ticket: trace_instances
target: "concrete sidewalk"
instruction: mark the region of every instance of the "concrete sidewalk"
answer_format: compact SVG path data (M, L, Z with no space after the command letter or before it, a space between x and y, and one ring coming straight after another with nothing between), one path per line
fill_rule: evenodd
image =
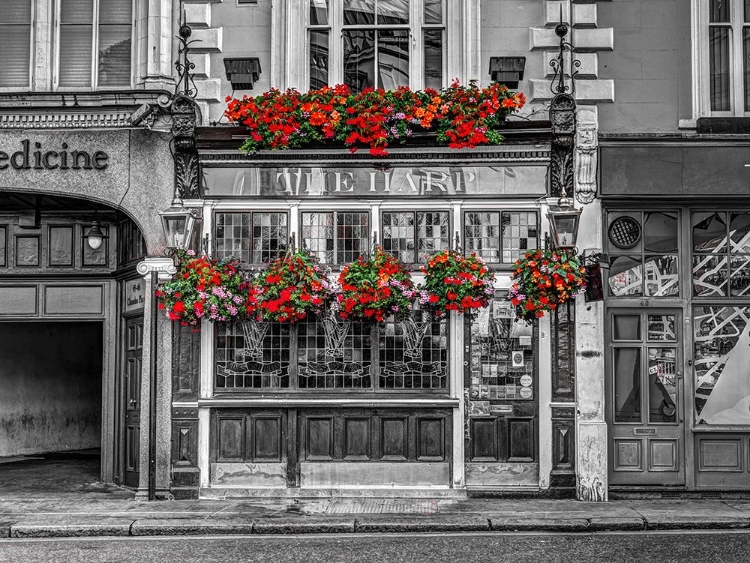
M0 538L38 538L42 537L267 534L399 532L498 531L583 532L695 529L750 529L750 500L617 500L606 503L585 503L572 500L503 499L468 498L464 499L332 498L319 499L244 501L227 500L138 502L132 499L76 499L70 496L43 498L4 498L0 490Z

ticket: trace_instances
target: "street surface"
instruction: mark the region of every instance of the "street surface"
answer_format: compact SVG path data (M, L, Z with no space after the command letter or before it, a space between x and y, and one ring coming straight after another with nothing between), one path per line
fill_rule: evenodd
M750 531L726 532L699 532L689 531L580 534L474 533L442 534L386 534L213 537L175 537L25 540L18 539L0 540L0 563L62 563L73 562L100 563L126 562L133 563L197 562L348 563L370 562L381 563L425 563L429 562L494 563L602 563L694 562L707 563L750 562Z

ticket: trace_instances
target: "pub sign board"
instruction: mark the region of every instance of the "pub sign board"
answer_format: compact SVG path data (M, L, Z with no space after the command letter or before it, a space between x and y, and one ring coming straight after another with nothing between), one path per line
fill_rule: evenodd
M427 197L431 198L478 197L486 196L497 197L542 196L546 195L547 165L520 165L511 166L403 166L383 168L359 167L269 167L202 168L202 197L325 198L394 198Z

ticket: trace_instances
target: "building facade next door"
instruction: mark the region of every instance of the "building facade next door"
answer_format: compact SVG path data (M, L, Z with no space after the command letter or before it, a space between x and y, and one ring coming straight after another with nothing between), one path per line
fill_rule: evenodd
M675 309L653 310L613 309L608 312L609 367L608 380L609 407L608 412L610 442L609 447L609 485L646 485L685 486L684 441L684 402L682 374L680 368L682 359L681 310Z

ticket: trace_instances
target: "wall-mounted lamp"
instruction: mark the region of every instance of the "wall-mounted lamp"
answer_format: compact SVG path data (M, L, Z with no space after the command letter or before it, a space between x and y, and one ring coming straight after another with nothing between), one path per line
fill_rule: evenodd
M520 81L523 79L526 59L526 57L490 57L489 71L492 81L505 85L510 89L517 89Z
M255 57L246 57L244 58L225 58L224 61L227 80L231 83L233 90L249 90L253 89L253 84L259 80L261 69L259 58Z
M98 250L102 245L104 241L109 236L102 231L99 221L95 219L89 228L85 229L82 236L86 241L89 247L93 250Z
M579 222L582 209L576 209L568 198L563 196L558 201L557 206L551 206L547 214L553 238L554 248L563 249L574 249L576 246L579 227Z
M168 249L172 251L188 249L192 238L192 233L196 218L200 217L200 210L196 209L172 207L164 211L160 212L163 227Z

